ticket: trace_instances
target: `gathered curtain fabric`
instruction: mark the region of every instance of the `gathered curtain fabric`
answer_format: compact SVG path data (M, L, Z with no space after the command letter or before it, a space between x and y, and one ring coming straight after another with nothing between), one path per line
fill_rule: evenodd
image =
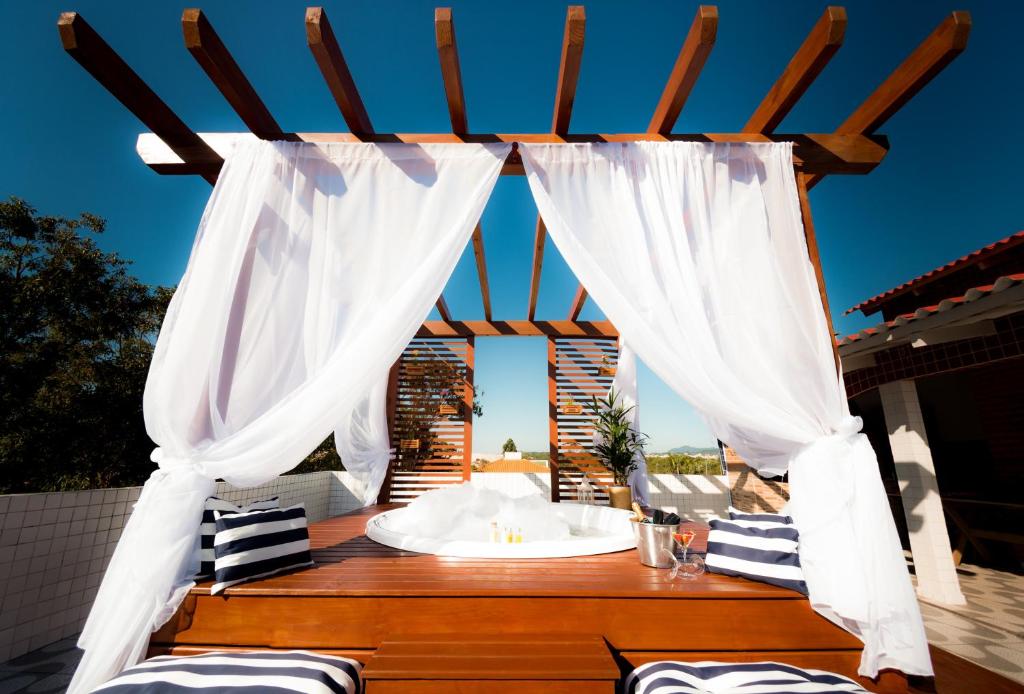
M152 631L173 615L198 570L197 540L203 506L219 478L239 487L255 487L294 467L333 431L346 467L362 485L364 502L373 503L390 459L384 404L388 371L428 315L470 238L512 145L504 144L324 144L258 142L239 144L226 161L202 219L185 273L171 302L155 348L143 402L147 431L158 446L152 457L159 467L145 486L112 559L78 644L86 651L69 689L74 694L91 690L143 657Z
M932 673L923 624L872 448L849 411L805 241L790 143L743 144L671 142L636 142L557 145L525 144L520 146L531 190L551 238L574 273L635 353L667 384L701 411L716 435L762 473L789 473L791 500L788 509L800 532L800 555L813 608L865 641L859 672L872 677L882 668L895 668L914 675Z

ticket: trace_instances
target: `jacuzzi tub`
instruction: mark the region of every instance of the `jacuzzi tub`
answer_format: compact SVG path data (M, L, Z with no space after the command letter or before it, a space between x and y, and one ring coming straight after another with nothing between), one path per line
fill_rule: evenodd
M636 547L636 541L630 518L633 512L604 506L559 503L550 505L570 524L570 539L547 541L527 541L520 543L494 543L486 541L454 540L425 537L398 531L393 527L407 508L393 509L374 516L367 523L366 534L371 540L387 546L410 551L441 556L473 558L549 558L593 555L628 550Z

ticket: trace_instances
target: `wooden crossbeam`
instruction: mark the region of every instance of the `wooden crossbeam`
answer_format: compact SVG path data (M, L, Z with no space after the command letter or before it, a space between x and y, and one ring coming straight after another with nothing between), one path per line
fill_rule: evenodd
M475 228L472 237L472 242L479 280L484 311L485 319L489 321L492 319L492 310L486 262L484 251L482 232L481 225L478 223Z
M583 6L569 6L567 10L558 78L556 89L555 105L551 131L562 135L568 133L581 64L585 34L585 11Z
M583 6L570 6L567 10L552 122L552 133L565 137L568 133L581 64L585 35L585 11ZM530 321L535 318L546 239L546 228L538 213L535 234L527 317Z
M451 321L451 316L445 299L444 299L443 293L436 301L436 307L443 321Z
M970 13L963 11L955 11L942 22L836 130L836 134L871 134L875 132L966 48L972 24ZM809 176L806 183L808 190L823 178L823 173Z
M394 142L417 143L499 142L552 143L580 142L681 141L714 142L793 142L796 167L807 173L867 174L882 161L889 148L888 139L881 135L721 133L672 134L644 133L585 134L572 133L562 136L552 133L498 133L458 135L451 133L385 133L365 135L341 132L337 133L285 133L284 138L307 142ZM212 157L192 153L189 161L183 159L153 133L144 133L138 137L137 151L145 163L159 173L176 175L193 174L217 171L222 163L221 156L231 151L237 142L256 139L251 133L200 133L199 137L211 148ZM506 175L523 175L522 163L517 151L510 154L502 173Z
M305 16L305 26L308 45L328 87L350 131L356 135L372 135L374 131L362 100L330 24L326 13L322 7L308 7Z
M246 125L260 139L282 139L283 132L201 10L190 8L184 10L181 21L186 48Z
M196 174L213 183L224 160L203 139L188 127L92 28L80 14L73 12L65 12L60 15L57 25L63 48L74 59L162 141L165 147L190 169L189 173Z
M451 8L436 8L434 21L436 41L439 57L442 76L453 133L462 134L468 132L468 123L464 93Z
M453 134L460 135L468 132L468 120L453 20L451 8L435 8L435 34L441 71ZM492 313L481 225L478 222L473 232L472 241L485 317L489 321L492 317Z
M588 297L588 294L581 282L578 286L568 314L568 320L573 321L577 320Z
M647 131L665 134L671 132L686 101L693 88L714 45L716 39L718 20L718 11L716 6L700 5L649 125Z
M516 336L583 337L595 337L618 338L618 332L609 321L546 321L512 320L510 321L426 321L417 332L417 337Z
M842 45L847 24L847 14L843 7L829 6L824 12L776 82L743 128L745 132L772 133L807 90Z

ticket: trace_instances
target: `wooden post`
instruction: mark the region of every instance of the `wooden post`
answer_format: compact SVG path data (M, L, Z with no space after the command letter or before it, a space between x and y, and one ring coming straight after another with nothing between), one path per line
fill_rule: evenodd
M548 349L548 394L549 416L549 466L551 485L551 502L560 502L560 484L558 464L558 418L557 383L556 377L557 373L557 344L554 337L548 337L547 341Z
M473 422L474 381L475 347L475 336L467 336L466 341L467 346L466 353L466 385L464 389L463 404L464 435L463 442L463 479L467 481L471 479L472 467L472 446L473 436L472 432Z
M796 178L802 219L808 254L810 261L813 266L832 347L838 378L842 378L837 344L829 304L810 207L807 185L807 175L800 171L796 171Z

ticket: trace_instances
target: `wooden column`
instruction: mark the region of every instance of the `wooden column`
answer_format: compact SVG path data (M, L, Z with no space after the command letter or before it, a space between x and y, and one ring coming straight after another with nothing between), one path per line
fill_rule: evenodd
M810 261L813 266L832 347L838 378L842 378L838 348L829 305L824 277L819 254L808 195L808 176L802 172L796 171L796 178L802 219L808 254Z
M554 337L549 336L547 340L548 372L549 444L549 465L551 489L551 501L556 502L560 501L560 487L558 463L558 421L557 382L556 378L557 372L557 345Z
M463 450L464 457L463 466L463 480L471 480L472 466L472 446L473 437L472 433L473 421L474 386L475 350L475 336L467 337L465 386L463 400L463 411L464 427Z

